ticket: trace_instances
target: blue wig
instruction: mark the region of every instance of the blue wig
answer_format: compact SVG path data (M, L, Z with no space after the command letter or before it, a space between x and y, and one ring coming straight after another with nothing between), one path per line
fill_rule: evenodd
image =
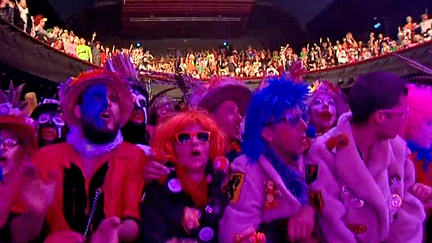
M306 102L308 91L308 85L301 83L295 83L286 76L274 77L268 80L269 84L268 86L254 94L249 105L246 115L244 138L242 146L243 153L250 159L252 163L257 162L264 149L262 149L264 141L261 136L261 133L265 126L271 122L279 120L285 111L298 107L304 111L306 108Z
M306 100L308 92L308 86L301 83L295 83L286 77L275 77L269 80L269 86L254 94L248 108L246 115L244 138L242 146L243 153L248 157L250 163L257 163L261 154L265 157L279 174L286 187L298 200L303 205L308 204L307 186L301 173L296 169L279 159L269 145L261 136L261 132L267 124L280 120L282 115L288 110L295 108L299 108L306 112ZM284 134L279 135L284 137Z

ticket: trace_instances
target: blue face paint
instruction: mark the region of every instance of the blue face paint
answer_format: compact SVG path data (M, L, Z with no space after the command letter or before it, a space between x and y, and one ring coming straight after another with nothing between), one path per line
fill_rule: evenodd
M82 103L80 106L82 117L82 121L91 124L96 128L102 129L106 126L106 122L101 118L101 113L107 109L108 105L108 95L107 88L105 84L96 84L86 89L83 93L83 98Z

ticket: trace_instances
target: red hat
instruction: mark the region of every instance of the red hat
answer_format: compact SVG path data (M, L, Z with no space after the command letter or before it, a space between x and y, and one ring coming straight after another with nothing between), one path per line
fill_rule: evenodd
M120 124L122 128L125 125L129 119L134 105L131 90L127 80L119 74L100 69L98 70L92 70L83 72L76 78L71 78L61 85L60 90L60 104L66 123L71 127L81 124L79 120L75 115L74 110L78 103L79 96L89 87L95 84L104 84L113 89L116 93L119 99L120 119Z
M24 102L19 102L24 84L21 85L15 89L11 80L11 82L7 96L1 89L0 92L0 130L5 130L10 131L17 135L18 139L22 140L26 148L33 150L37 150L37 141L35 132L34 128L34 124L33 120L24 114L21 110L25 107L26 103Z

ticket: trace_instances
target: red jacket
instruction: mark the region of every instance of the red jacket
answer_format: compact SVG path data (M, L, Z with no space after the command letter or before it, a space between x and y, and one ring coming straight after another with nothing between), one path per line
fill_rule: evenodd
M125 219L126 218L139 220L140 215L139 210L139 205L141 201L144 183L143 176L143 172L144 166L147 161L145 154L137 146L124 142L115 149L106 155L102 156L98 161L91 178L86 178L82 165L81 157L75 150L72 145L65 143L56 144L43 148L35 157L34 162L41 174L42 179L46 180L48 176L48 171L55 173L56 183L56 195L54 201L47 214L47 221L50 233L62 230L74 230L82 234L86 227L91 206L94 200L95 189L100 188L103 192L99 198L96 209L95 218L91 228L99 223L102 219L114 216Z

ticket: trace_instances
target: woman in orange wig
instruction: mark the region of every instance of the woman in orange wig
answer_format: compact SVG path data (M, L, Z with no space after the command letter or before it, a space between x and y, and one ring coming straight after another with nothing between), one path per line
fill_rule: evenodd
M226 194L222 192L221 187L228 163L226 159L222 157L225 147L225 136L219 129L215 122L204 112L193 110L177 114L157 128L154 141L152 145L157 159L164 162L165 166L170 170L169 174L159 181L149 185L146 189L141 207L142 215L141 227L142 231L142 242L180 242L184 240L190 240L202 242L217 242L217 236L219 221L228 202Z

